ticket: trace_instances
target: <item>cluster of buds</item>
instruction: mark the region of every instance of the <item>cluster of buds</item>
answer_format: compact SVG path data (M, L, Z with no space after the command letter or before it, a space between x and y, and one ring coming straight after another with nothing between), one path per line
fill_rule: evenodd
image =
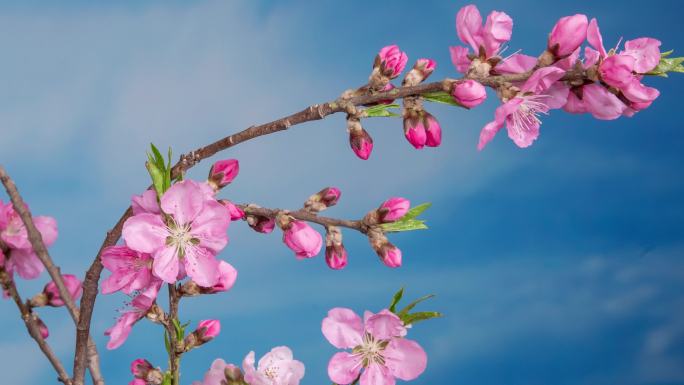
M59 307L66 305L63 299L60 295L56 284L51 280L44 288L42 292L34 296L29 302L31 307L42 307L44 306ZM75 301L82 293L82 283L76 276L68 274L61 276L68 292Z
M391 243L387 238L381 227L379 225L385 223L391 223L399 220L407 214L410 208L410 201L404 198L398 197L394 197L385 201L376 209L368 213L363 220L365 224L369 226L368 237L371 246L385 265L393 268L400 267L402 262L402 255L401 250Z
M421 149L426 146L431 147L438 147L441 143L441 126L434 116L424 110L422 97L418 96L404 97L403 104L403 120L404 134L408 142L416 149ZM422 58L417 60L412 70L407 73L402 83L404 86L414 86L419 84L425 80L434 71L436 64L434 60Z
M304 204L304 208L308 211L313 213L317 213L335 205L336 205L340 198L341 192L338 188L334 187L326 187L317 193L310 196Z
M130 369L135 379L128 384L131 385L162 385L164 378L163 372L158 368L155 368L150 362L142 358L134 360L131 364Z
M331 269L338 270L342 269L347 265L348 259L347 252L342 242L342 234L340 229L335 226L327 226L325 258L327 264Z
M185 337L183 345L184 345L184 350L187 351L200 346L212 340L219 335L221 328L220 322L217 320L204 320L199 322L197 329Z
M310 258L315 256L320 252L322 245L322 238L320 234L312 228L309 224L304 221L297 220L285 213L280 213L276 218L276 222L283 232L283 241L287 247L293 251L298 259Z

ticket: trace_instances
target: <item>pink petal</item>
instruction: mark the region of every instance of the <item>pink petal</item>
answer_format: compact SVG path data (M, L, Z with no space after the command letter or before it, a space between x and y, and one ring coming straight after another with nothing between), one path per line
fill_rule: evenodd
M7 270L11 272L16 272L22 279L35 279L41 274L44 269L44 266L32 249L11 249L9 256L9 260L7 263Z
M511 39L513 25L513 21L510 16L503 12L493 11L488 15L482 34L486 53L488 57L494 56L498 52L501 45Z
M322 320L322 333L331 344L339 349L352 348L361 344L364 331L363 324L360 317L352 310L347 308L334 308L328 311L328 316Z
M587 40L591 46L595 49L599 51L601 57L606 57L607 53L603 45L602 37L596 19L592 18L588 26L587 31Z
M632 56L636 59L635 70L638 73L645 73L651 71L659 64L661 55L660 50L661 41L655 39L644 37L625 42L625 51L624 53Z
M549 87L544 93L549 96L545 101L546 105L551 109L558 109L563 107L567 102L570 89L568 85L563 82L556 82Z
M532 92L536 94L542 93L553 85L557 81L561 79L565 74L567 72L560 68L551 66L541 68L535 71L529 79L525 82L521 88L522 91L527 92Z
M605 120L612 120L620 117L627 107L619 98L607 90L602 86L598 84L590 84L583 87L583 92L582 97L583 103L589 113L590 112L595 119Z
M225 247L228 242L227 230L230 224L230 212L225 206L214 200L206 200L201 211L192 222L191 231L192 236L200 240L200 245L204 247L208 248L217 253Z
M539 134L540 123L536 122L532 123L526 127L528 129L517 129L509 117L506 124L509 138L520 148L525 148L531 146L536 139L538 138Z
M138 314L131 312L126 312L118 319L114 325L105 331L105 335L109 336L110 340L107 344L107 349L112 350L121 346L126 340L131 331L133 324L139 320Z
M456 21L457 34L462 42L471 46L473 50L477 53L483 42L482 35L482 18L476 6L474 5L467 5L459 10L457 14Z
M344 385L352 383L359 375L361 368L361 357L347 352L339 352L334 355L331 358L328 365L328 374L331 380L336 384Z
M640 81L635 78L628 86L622 89L622 92L626 98L635 103L650 103L654 101L660 94L660 93L657 89L643 85Z
M504 125L507 117L516 111L519 106L523 101L521 98L514 98L499 106L495 111L495 120L485 125L480 134L478 146L478 150L482 150L494 137Z
M569 92L566 104L563 106L563 110L569 113L573 113L577 114L586 113L587 111L586 107L581 99L573 92Z
M427 364L427 356L425 352L417 342L403 338L393 338L382 353L385 358L385 364L393 376L406 381L413 380L423 373Z
M394 377L385 366L382 366L376 363L372 363L366 368L361 376L360 381L360 385L395 385L396 381Z
M375 339L386 340L394 337L398 337L406 334L406 330L402 322L398 316L386 309L383 309L382 311L369 317L365 323L365 330L372 335Z
M471 65L471 61L468 57L468 48L461 46L449 46L451 60L457 71L461 73L466 73Z
M583 69L587 69L597 63L600 57L600 53L597 51L589 47L585 47L585 55L584 53L585 59L584 58Z
M167 246L160 249L154 254L153 271L157 277L168 283L174 283L177 281L179 270L179 262L175 247Z
M157 194L155 190L147 190L139 196L135 195L131 198L131 207L134 215L142 213L147 213L158 214L161 212L157 198Z
M129 247L137 251L147 253L152 253L159 248L165 245L167 236L169 235L166 226L159 215L144 213L133 216L123 224L122 236Z
M164 193L161 199L161 207L164 212L172 215L177 223L182 225L192 222L202 209L205 199L205 195L197 182L187 179L172 186Z
M218 282L219 274L219 262L211 252L201 246L199 247L187 247L185 251L184 265L187 273L190 278L199 285L205 287L210 287L214 285Z
M43 241L47 247L51 246L55 241L58 235L57 224L56 220L54 218L45 216L38 216L33 218L35 226L41 234Z
M498 73L503 74L513 74L526 72L530 70L535 66L537 62L537 58L528 55L520 54L513 54L498 64L495 68Z

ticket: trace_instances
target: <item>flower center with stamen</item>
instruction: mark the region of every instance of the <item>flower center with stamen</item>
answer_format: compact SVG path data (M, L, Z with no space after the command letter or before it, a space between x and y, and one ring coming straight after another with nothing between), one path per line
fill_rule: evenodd
M167 227L169 234L166 239L167 245L172 246L176 249L177 254L179 257L183 257L185 253L186 247L190 245L194 245L199 243L198 239L192 237L192 235L190 232L190 224L180 225L174 222Z
M362 359L361 362L364 367L366 367L372 363L376 363L384 365L384 358L381 353L387 345L389 341L374 339L370 334L366 333L363 338L363 341L361 345L357 346L353 349L353 353L360 355Z
M548 114L549 108L548 106L544 101L549 95L534 95L520 96L517 96L523 100L514 113L510 115L509 122L510 128L520 137L524 137L526 133L536 130L542 122L537 115L542 114Z
M269 379L274 382L277 378L278 377L279 367L276 365L272 365L267 368L263 373Z

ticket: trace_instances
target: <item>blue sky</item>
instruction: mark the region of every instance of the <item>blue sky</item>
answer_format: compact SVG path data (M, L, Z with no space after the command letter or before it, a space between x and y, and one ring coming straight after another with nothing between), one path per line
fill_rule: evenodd
M475 150L479 129L493 117L494 97L473 112L429 105L445 129L442 147L415 152L405 141L398 120L372 120L365 124L377 143L371 160L362 163L349 151L343 117L337 116L244 144L220 155L241 160L241 175L223 194L234 201L292 208L327 184L341 187L344 197L329 215L357 218L389 196L403 195L415 202L432 201L428 231L391 236L404 252L404 267L393 271L381 265L360 235L344 233L351 264L342 272L329 271L321 257L297 262L277 235L257 235L240 222L230 228L231 243L222 255L240 271L235 289L224 295L187 300L180 313L185 320L222 319L222 336L184 359L183 383L198 379L216 356L238 363L250 349L261 355L273 346L288 344L306 365L305 385L328 383L324 367L335 349L322 338L319 324L329 307L380 310L399 286L406 286L409 295L438 294L428 308L445 312L445 318L417 326L410 333L430 355L427 371L415 384L684 384L684 192L680 94L683 78L649 79L662 93L652 107L632 118L608 122L556 112L545 118L540 139L530 149L520 150L501 134L482 153ZM52 215L59 221L60 235L51 252L65 272L83 274L105 233L128 203L128 198L148 184L143 162L149 141L181 153L256 123L269 121L314 103L326 101L365 81L375 52L385 44L398 43L412 59L430 56L439 62L435 77L455 76L446 47L457 44L454 25L455 12L466 3L450 1L394 2L275 2L242 0L185 2L0 2L0 77L0 158L36 214ZM607 47L622 37L656 36L665 48L684 53L679 24L683 6L678 2L661 2L648 7L637 1L548 2L550 1L477 1L482 13L502 9L516 21L509 50L538 54L557 17L579 12L598 17ZM117 351L105 351L103 332L113 321L125 296L99 296L92 328L102 353L103 370L110 384L128 383L130 361L141 356L165 366L161 328L146 323L135 327L129 341ZM49 383L55 376L26 336L13 306L6 301L0 319L5 334L0 343L0 370L5 384ZM74 333L62 308L41 310L52 331L51 342L69 365ZM37 292L45 281L20 283L23 293ZM209 162L191 171L191 177L204 178Z

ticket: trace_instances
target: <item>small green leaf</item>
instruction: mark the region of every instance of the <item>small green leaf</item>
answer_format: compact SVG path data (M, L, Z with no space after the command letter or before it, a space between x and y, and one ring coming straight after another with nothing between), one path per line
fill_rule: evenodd
M166 330L164 332L164 337L165 347L168 355L171 351L171 345L169 336Z
M412 302L401 310L398 314L401 317L408 314L416 305L422 302L431 298L435 297L435 295L434 294L430 294L422 297Z
M164 186L165 185L164 178L164 174L152 161L146 162L146 167L152 179L153 185L158 196L161 198L165 191Z
M164 374L164 376L163 380L162 385L172 385L172 374L169 372L168 372Z
M185 335L185 329L180 323L177 319L172 319L172 323L175 329L176 333L177 341L181 341L184 339Z
M403 296L404 290L403 286L402 288L395 293L390 304L389 309L391 312L395 313L396 307L396 306Z
M398 108L401 106L397 104L377 104L379 105L372 106L365 109L365 113L367 117L390 117L401 116L398 114L390 111L387 109L394 108Z
M150 143L151 149L154 156L155 163L160 170L166 170L164 158L154 144Z
M432 203L430 202L426 202L412 208L399 220L406 220L413 219L417 217L426 210L431 207Z
M455 101L453 97L449 94L440 90L439 92L429 93L422 95L423 99L430 102L441 103L461 107L465 107Z
M418 230L428 229L427 225L425 225L425 221L421 220L410 219L404 221L400 220L395 222L382 224L381 227L384 232L398 232Z
M675 51L671 50L666 52L661 53L661 58L659 64L651 71L645 74L655 76L668 77L668 72L673 72L684 73L684 66L681 64L684 63L684 57L678 57L672 58L668 57Z
M425 312L418 312L410 314L407 314L402 317L400 316L401 320L405 325L409 325L417 323L426 320L434 318L438 318L443 316L443 314L438 312L433 312L427 311Z

